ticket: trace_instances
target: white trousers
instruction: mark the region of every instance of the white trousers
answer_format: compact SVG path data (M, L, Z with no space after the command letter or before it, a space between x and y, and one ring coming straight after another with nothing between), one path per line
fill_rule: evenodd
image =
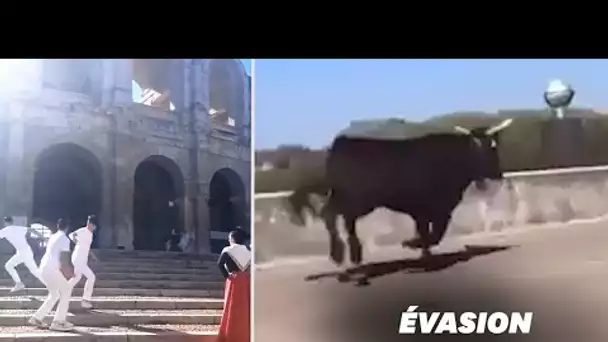
M37 278L42 281L40 272L38 267L34 259L34 256L30 248L26 250L17 250L15 255L8 260L5 265L5 268L15 283L20 283L22 282L15 267L22 263L26 264L25 265L31 273L33 275Z
M62 322L66 321L72 289L68 281L59 269L53 268L41 269L42 279L49 291L48 296L41 306L34 315L34 319L43 320L48 315L58 301L53 320L55 322Z
M77 284L83 276L87 278L84 286L82 299L87 301L91 301L96 277L95 275L87 263L74 263L74 278L70 279L69 283L72 288Z

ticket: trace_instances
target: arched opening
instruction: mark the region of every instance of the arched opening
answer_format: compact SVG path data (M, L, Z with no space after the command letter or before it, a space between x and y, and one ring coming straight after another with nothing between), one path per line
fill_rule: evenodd
M240 61L232 59L214 59L210 61L209 72L209 95L210 107L209 114L213 123L221 126L234 128L242 123L246 108L244 94L246 85L245 80L244 68Z
M70 143L64 143L49 147L38 156L35 165L33 211L33 219L48 226L54 225L58 218L69 219L71 229L76 229L84 226L88 215L93 214L100 215L102 199L102 165L95 155L83 147ZM93 248L98 247L98 231L94 234ZM100 225L99 229L104 229Z
M234 170L228 168L224 168L215 172L211 180L209 187L209 199L208 203L209 207L211 235L211 249L213 253L220 253L223 248L228 244L227 240L227 236L229 232L239 226L245 228L247 227L246 216L247 204L244 184L239 176Z
M178 166L169 158L159 155L155 155L147 158L137 166L134 177L133 222L133 246L135 250L165 250L167 242L172 231L183 232L183 213L184 179Z
M133 59L133 66L132 95L133 102L172 111L176 109L172 99L176 96L174 87L172 84L175 78L171 73L179 71L176 68L177 64L175 60L167 59Z

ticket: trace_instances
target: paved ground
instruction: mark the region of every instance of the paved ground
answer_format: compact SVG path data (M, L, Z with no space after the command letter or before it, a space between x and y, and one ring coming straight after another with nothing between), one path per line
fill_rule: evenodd
M267 342L326 342L443 340L524 341L568 341L603 342L608 340L608 229L608 220L510 231L501 235L470 236L447 241L436 252L444 255L433 258L433 262L422 264L417 261L417 254L408 250L387 250L366 256L367 265L354 269L347 275L337 276L335 267L323 258L262 268L255 273L255 340ZM410 305L420 305L419 311L535 311L531 336L460 336L428 337L400 336L396 335L400 314ZM499 248L513 246L504 251Z

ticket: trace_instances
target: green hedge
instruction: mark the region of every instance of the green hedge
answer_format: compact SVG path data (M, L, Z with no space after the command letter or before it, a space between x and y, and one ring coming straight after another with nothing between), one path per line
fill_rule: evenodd
M536 115L517 117L509 128L502 132L499 150L502 166L505 171L518 171L543 169L554 167L552 161L548 159L545 152L548 148L543 146L543 131L549 124L551 119L547 116ZM469 128L492 125L504 120L505 116L475 115L452 115L430 119L423 123L409 123L402 120L392 119L365 127L366 135L381 136L385 138L393 138L418 136L433 131L453 131L453 126L458 125ZM273 192L291 190L297 187L315 182L323 176L323 156L317 156L322 160L309 161L305 166L300 163L291 163L291 168L285 169L273 169L265 171L257 171L255 175L255 193ZM584 166L608 164L608 119L600 116L568 119L573 124L582 125L583 137L580 148L581 152L576 161L564 166ZM359 134L363 125L359 125L357 129L345 130L347 134Z

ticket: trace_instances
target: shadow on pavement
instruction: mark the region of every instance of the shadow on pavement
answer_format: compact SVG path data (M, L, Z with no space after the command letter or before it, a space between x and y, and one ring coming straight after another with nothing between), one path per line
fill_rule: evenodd
M341 283L353 283L357 286L367 286L371 284L369 280L403 271L410 273L421 273L434 272L446 269L459 263L469 261L473 258L507 250L515 246L475 246L467 245L463 250L456 252L436 254L426 258L411 258L395 260L383 262L372 263L350 268L343 272L329 272L310 275L304 278L307 281L314 281L326 278L335 278Z

